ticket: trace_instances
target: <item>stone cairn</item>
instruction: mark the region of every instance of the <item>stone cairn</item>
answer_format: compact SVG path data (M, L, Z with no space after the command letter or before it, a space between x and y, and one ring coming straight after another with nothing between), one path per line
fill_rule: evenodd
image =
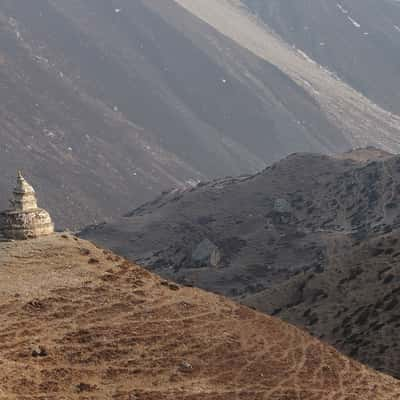
M10 201L11 205L10 209L5 211L0 214L0 232L4 238L11 240L24 240L52 234L54 231L54 225L48 212L44 209L38 208L35 191L31 185L26 181L19 171L17 179L17 184L13 192L13 200Z

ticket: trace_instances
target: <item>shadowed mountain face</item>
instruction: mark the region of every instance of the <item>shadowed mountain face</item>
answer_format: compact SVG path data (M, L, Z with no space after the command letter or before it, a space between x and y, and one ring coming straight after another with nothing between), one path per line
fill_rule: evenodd
M324 400L394 400L400 397L400 382L370 369L346 357L302 331L279 320L256 312L221 297L192 288L185 288L161 279L107 251L100 250L88 242L65 235L55 236L19 243L0 243L0 278L2 285L0 296L0 336L7 342L0 347L0 396L7 399L33 398L38 399L60 398L66 399L89 398L95 400L196 400L260 399L279 400L285 399Z
M1 119L1 168L4 172L0 184L5 193L16 168L22 168L43 195L46 204L60 224L70 226L121 213L133 201L139 204L164 188L184 185L185 180L254 171L261 168L269 161L293 149L331 150L350 146L339 131L321 113L312 98L276 68L257 58L214 31L170 1L154 1L151 8L143 2L78 1L52 1L40 0L33 2L1 0L0 6L1 51L0 68L2 86ZM299 122L312 115L315 136L324 131L327 139L313 140L310 130Z
M0 190L7 194L16 169L22 169L41 195L43 206L49 209L58 225L72 228L120 214L131 206L140 204L166 188L185 186L188 181L204 180L218 176L253 173L293 151L331 152L344 150L356 145L375 144L391 150L400 149L398 117L390 115L274 36L236 5L222 0L213 3L164 0L145 1L67 0L0 0L0 80L1 84L0 129ZM228 15L215 21L203 13L211 9L211 16ZM231 32L226 29L227 21L238 28ZM6 199L4 195L0 200L0 207L5 207ZM270 47L268 52L259 43Z
M400 247L396 238L400 231L400 158L374 149L366 149L334 157L306 154L292 155L256 175L234 179L217 180L186 191L173 191L113 222L86 229L82 235L145 265L162 275L188 285L194 285L233 297L263 311L273 312L308 329L354 357L386 372L399 376L398 317L395 305L399 302L399 273L396 262ZM368 247L377 248L373 260ZM385 236L391 231L395 232L393 238Z

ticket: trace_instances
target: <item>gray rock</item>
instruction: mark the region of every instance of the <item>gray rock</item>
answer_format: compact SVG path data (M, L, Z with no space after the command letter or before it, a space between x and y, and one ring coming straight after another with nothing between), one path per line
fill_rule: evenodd
M210 265L216 268L220 262L221 258L221 253L218 247L212 242L208 239L204 239L195 249L192 254L192 260L195 264L204 266L205 265Z

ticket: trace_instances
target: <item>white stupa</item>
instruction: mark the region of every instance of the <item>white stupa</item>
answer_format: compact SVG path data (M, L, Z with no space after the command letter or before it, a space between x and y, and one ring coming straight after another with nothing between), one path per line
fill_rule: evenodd
M11 205L10 209L5 211L0 214L0 230L3 236L8 239L19 240L25 240L51 234L54 232L54 225L50 216L47 211L38 207L35 190L25 179L19 171L16 186L13 192L13 200L10 201Z

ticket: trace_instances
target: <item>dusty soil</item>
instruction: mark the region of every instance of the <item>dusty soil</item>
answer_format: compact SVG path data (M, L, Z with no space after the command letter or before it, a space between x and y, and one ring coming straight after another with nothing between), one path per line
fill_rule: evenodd
M0 367L0 399L152 399L316 399L355 400L398 399L400 395L400 382L362 366L299 330L277 319L263 315L218 296L197 289L181 287L163 280L107 251L103 251L88 242L68 236L56 236L20 243L0 243Z

